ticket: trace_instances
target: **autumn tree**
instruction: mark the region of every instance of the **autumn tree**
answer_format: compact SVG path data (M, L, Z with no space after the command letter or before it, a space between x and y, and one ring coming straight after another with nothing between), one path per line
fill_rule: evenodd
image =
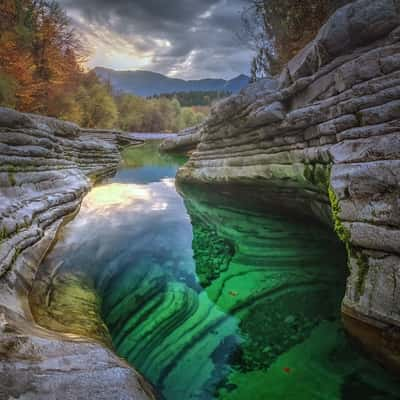
M63 9L55 1L33 0L3 0L0 5L0 96L2 104L11 104L21 111L31 111L56 116L60 114L59 98L76 89L81 72L82 48L75 34Z
M76 90L79 85L81 70L80 64L82 60L82 49L79 41L70 25L69 19L62 8L55 1L47 2L41 1L38 10L37 26L35 32L33 47L33 55L36 67L35 73L35 77L39 84L36 98L40 107L38 111L45 114L53 116L57 116L63 111L60 107L60 98L66 96Z
M32 55L33 34L35 22L35 8L33 2L29 0L3 0L0 4L0 97L3 104L14 106L23 111L31 111L34 107L34 102L35 84L34 77L35 67Z
M84 72L82 65L84 58L84 52L66 14L57 2L44 0L2 0L0 4L0 105L15 108L21 111L34 112L76 122L84 127L95 128L118 128L134 131L176 131L198 121L202 115L192 109L182 109L177 99L163 97L151 99L146 99L130 95L114 95L110 84L99 79L94 71Z

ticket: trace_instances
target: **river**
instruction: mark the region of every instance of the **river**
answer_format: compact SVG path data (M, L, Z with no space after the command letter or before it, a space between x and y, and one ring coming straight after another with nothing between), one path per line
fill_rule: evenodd
M332 232L323 226L265 209L246 190L197 187L175 187L175 173L185 158L159 155L157 151L158 141L124 150L124 164L113 178L95 187L84 200L81 210L74 220L64 227L59 240L42 265L31 303L35 317L43 326L72 334L85 334L113 345L116 352L139 370L158 390L166 400L210 399L243 400L285 400L344 399L396 400L400 398L400 384L380 367L363 356L345 335L340 320L340 303L344 293L346 274L345 251Z

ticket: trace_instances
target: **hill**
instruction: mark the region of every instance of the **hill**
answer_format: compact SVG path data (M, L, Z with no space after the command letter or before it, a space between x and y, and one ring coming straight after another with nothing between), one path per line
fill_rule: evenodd
M218 79L187 80L171 78L161 74L148 71L118 71L111 69L96 66L95 71L98 77L105 81L110 82L115 91L133 94L144 97L179 92L202 92L206 91L238 93L243 87L247 86L250 78L245 75L240 75L230 80Z

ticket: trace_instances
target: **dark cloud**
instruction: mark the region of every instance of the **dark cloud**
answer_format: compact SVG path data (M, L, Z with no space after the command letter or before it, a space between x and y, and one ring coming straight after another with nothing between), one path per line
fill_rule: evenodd
M141 68L186 78L217 77L231 77L240 73L248 73L251 56L251 51L237 40L236 33L240 28L240 13L248 0L76 0L61 0L61 4L65 7L82 36L94 50L89 64L112 67L118 69L128 69Z

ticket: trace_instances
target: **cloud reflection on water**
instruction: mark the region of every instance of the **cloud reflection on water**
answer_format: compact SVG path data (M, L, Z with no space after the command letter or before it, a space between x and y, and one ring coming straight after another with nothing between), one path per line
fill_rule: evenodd
M109 216L114 213L130 208L135 211L146 210L165 210L169 207L165 197L165 192L174 191L175 184L173 179L166 178L154 184L148 185L117 183L110 183L106 185L98 186L93 188L83 201L81 214L106 214Z
M150 201L152 197L150 189L144 186L135 184L130 184L112 183L107 185L93 188L84 201L83 207L95 211L100 211L112 207L113 209L124 208L131 205L136 202Z

